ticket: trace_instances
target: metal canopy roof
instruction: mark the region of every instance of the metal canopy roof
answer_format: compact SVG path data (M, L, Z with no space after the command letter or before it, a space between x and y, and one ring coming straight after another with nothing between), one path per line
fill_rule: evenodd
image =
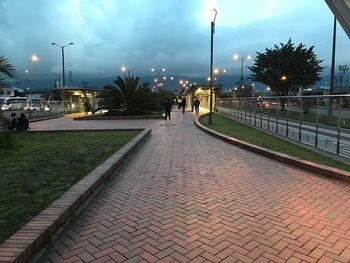
M350 39L350 0L325 0L331 10L341 25L348 36Z

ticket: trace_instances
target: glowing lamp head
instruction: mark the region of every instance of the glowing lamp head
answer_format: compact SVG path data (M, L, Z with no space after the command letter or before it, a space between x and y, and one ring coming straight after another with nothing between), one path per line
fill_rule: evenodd
M38 56L34 54L34 55L31 56L31 61L38 61L39 60Z

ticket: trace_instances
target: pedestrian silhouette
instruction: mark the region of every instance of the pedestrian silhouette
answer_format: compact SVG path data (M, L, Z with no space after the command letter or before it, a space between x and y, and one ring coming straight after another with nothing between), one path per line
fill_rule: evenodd
M186 103L186 98L183 98L181 104L183 115L185 113L185 109L187 104Z
M29 129L29 122L24 113L21 113L20 116L20 118L18 118L16 130L19 131L25 131Z
M195 98L194 103L195 111L196 115L199 114L199 108L200 102L198 98Z
M170 101L170 99L166 99L166 101L164 103L165 119L166 121L168 117L170 121L171 117L171 111L172 105Z
M87 100L85 100L84 105L85 116L86 115L87 115L90 110L89 104Z
M16 113L12 112L14 113L11 113L11 119L12 117L11 123L9 129L10 130L15 130L17 127L17 122Z

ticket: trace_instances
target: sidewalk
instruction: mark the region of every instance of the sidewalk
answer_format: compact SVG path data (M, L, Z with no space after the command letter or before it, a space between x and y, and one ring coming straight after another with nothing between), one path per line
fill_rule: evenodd
M349 262L350 254L350 187L348 183L318 176L280 163L225 143L206 134L195 127L193 123L195 116L191 113L172 112L172 121L156 120L75 121L67 117L30 124L32 130L49 129L140 128L144 127L152 128L152 136L124 167L116 175L110 183L55 241L43 258L42 262Z

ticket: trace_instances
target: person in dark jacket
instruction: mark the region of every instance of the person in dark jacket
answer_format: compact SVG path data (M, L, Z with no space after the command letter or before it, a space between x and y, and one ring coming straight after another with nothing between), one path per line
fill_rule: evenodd
M164 103L165 119L166 121L168 117L170 121L171 118L171 114L170 116L172 105L170 101L170 99L167 99Z
M20 116L17 121L17 125L16 130L19 131L25 131L29 129L29 122L25 115L25 113L21 113Z
M185 113L185 109L187 104L186 102L186 98L183 98L181 104L183 115Z
M200 102L198 98L197 97L194 101L195 112L197 114L195 115L199 114L199 108Z
M16 113L12 112L14 113L11 113L11 119L12 117L11 123L9 129L10 130L15 130L17 126L17 122Z

